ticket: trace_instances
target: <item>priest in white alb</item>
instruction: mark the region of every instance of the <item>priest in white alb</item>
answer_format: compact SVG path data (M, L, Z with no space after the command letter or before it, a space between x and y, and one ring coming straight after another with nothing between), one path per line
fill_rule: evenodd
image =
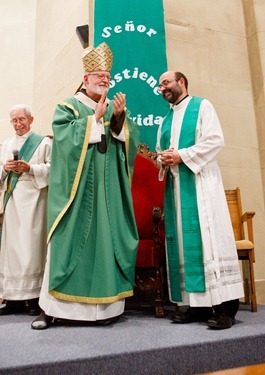
M161 180L166 174L167 178L165 197L165 220L167 264L169 292L171 301L189 307L186 311L172 317L175 323L188 323L200 321L205 321L210 328L217 329L230 328L235 322L235 318L239 305L239 300L244 294L234 236L221 176L217 161L217 157L224 145L223 135L219 120L212 104L206 99L188 95L188 78L181 72L168 71L161 75L159 87L163 98L172 105L158 132L157 145L158 159L161 167L160 172Z
M0 257L0 298L4 300L5 304L0 310L0 315L28 312L29 315L38 315L40 310L38 302L42 281L46 256L47 222L47 196L52 142L50 138L35 133L31 127L34 119L29 106L24 104L19 104L12 107L10 111L10 121L13 126L15 134L2 143L0 161L0 188L3 195L3 216Z

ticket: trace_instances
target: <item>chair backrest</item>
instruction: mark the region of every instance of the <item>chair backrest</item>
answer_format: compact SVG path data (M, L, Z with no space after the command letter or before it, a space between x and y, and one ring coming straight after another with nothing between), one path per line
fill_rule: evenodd
M164 188L165 183L158 180L158 174L159 170L156 164L156 152L148 152L148 148L146 145L140 144L134 166L134 170L132 184L132 193L135 216L140 240L143 239L153 239L153 229L154 227L152 217L152 209L157 206L163 208Z
M243 224L241 219L242 213L242 206L241 199L240 190L237 186L237 188L233 190L225 190L226 198L230 214L232 224L235 238L236 241L245 239L244 230Z

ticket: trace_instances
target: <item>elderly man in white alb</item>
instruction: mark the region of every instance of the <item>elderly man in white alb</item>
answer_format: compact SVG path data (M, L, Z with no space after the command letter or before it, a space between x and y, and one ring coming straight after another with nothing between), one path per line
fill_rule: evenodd
M52 145L51 139L35 133L31 128L34 119L28 105L19 104L12 107L10 111L10 120L16 133L3 142L0 159L0 189L4 193L3 206L3 216L0 257L0 298L4 300L5 306L0 309L0 315L20 313L26 312L30 315L38 315L40 310L38 302L42 281L46 256L47 220L47 193Z

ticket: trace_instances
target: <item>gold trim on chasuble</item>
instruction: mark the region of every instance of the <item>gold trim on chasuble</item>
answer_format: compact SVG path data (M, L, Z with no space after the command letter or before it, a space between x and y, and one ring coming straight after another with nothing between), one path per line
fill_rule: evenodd
M92 118L90 115L87 120L87 125L86 132L83 144L81 155L79 161L77 170L72 187L69 200L65 206L59 214L53 224L48 235L47 243L49 243L51 237L54 231L62 218L66 212L73 201L75 197L81 176L82 171L86 155L91 132ZM66 106L74 110L77 115L79 116L79 114L70 104Z
M74 112L77 117L79 117L79 113L70 103L66 102L62 102L60 103L59 104L59 105L64 106L70 109Z
M88 297L76 296L68 295L52 290L53 291L49 291L49 294L58 299L64 300L65 301L83 303L100 304L104 304L113 303L125 298L132 296L133 296L133 291L123 292L115 296L98 298Z
M132 180L131 178L129 164L128 165L129 145L130 135L128 125L126 120L125 118L124 124L125 142L126 159L128 175L130 186L132 185Z

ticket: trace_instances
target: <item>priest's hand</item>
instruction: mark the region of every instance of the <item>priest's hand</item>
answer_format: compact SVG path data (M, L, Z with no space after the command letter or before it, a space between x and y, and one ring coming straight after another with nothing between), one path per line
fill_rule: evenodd
M28 173L30 170L30 165L26 162L22 160L20 160L16 161L16 163L15 172L20 173Z
M3 166L5 172L8 172L6 173L13 171L14 173L16 168L17 162L17 161L12 160L14 159L10 159L6 161L6 162Z
M97 104L95 112L95 116L97 123L104 115L106 110L107 104L106 98L107 92L104 92L101 97L98 103Z
M119 118L124 112L126 103L126 99L125 94L119 92L115 94L113 100L114 109L114 113L115 117Z
M7 172L12 172L10 171L17 173L28 173L30 170L30 165L24 161L22 160L18 160L8 159L4 165L4 170Z
M173 148L166 150L161 153L161 160L163 165L168 166L173 166L182 163L182 160L177 150L173 150L175 149Z

